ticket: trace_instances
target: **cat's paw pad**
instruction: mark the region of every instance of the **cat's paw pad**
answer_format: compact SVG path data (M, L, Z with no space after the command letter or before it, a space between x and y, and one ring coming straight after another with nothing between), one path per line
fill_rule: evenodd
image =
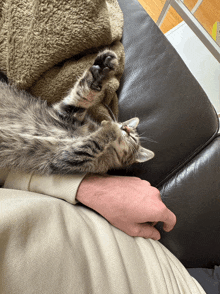
M99 66L100 68L104 73L104 74L112 70L115 70L118 64L118 59L116 53L110 50L107 49L102 52L98 54L94 62L94 66Z
M91 66L90 71L92 74L94 79L91 85L92 90L101 91L102 87L102 82L109 77L110 72L115 70L118 64L118 60L117 56L113 51L109 50L105 50L97 55L97 56L92 67Z

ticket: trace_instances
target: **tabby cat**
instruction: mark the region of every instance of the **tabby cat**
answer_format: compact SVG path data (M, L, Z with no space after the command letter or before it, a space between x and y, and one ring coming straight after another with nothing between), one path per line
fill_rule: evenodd
M80 172L104 173L113 168L123 168L135 162L141 162L149 160L154 156L153 152L140 146L139 138L136 130L139 120L138 118L131 119L123 123L119 123L113 120L109 121L104 120L99 124L93 120L87 113L88 108L92 106L97 102L97 98L104 89L106 83L117 66L118 62L117 55L113 52L109 50L105 50L97 55L92 67L85 71L83 75L76 83L67 96L61 101L52 105L47 105L46 101L33 97L25 91L21 91L10 85L5 82L0 82L0 168L9 168L42 174L66 174Z

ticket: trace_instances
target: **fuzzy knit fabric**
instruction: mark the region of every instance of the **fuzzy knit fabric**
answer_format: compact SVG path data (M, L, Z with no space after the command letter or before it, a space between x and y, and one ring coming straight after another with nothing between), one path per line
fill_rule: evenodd
M115 51L119 58L119 65L114 75L109 82L105 91L100 98L100 104L90 111L99 120L106 119L107 110L103 104L107 104L112 110L117 117L118 106L116 91L119 86L119 81L123 72L124 64L124 50L120 40L122 36L123 24L123 15L116 0L76 0L72 1L64 0L32 0L28 1L18 0L4 0L0 2L0 69L6 73L10 81L20 88L28 91L32 94L46 100L50 103L57 102L65 96L76 81L88 67L92 65L96 55L99 51L106 47Z

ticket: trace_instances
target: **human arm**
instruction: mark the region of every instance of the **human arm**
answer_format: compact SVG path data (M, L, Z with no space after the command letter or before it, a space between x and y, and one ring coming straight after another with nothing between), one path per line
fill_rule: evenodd
M164 222L163 229L168 232L172 230L176 222L176 216L164 204L161 199L159 190L151 186L149 182L140 179L136 177L125 177L101 175L87 175L81 183L78 189L76 197L78 201L95 210L105 218L113 225L131 236L138 236L146 238L151 238L156 240L160 240L160 233L153 225L159 221Z

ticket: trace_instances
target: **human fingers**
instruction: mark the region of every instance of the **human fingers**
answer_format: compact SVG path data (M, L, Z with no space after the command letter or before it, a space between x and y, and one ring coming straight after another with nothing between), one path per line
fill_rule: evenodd
M142 237L147 239L150 238L154 240L159 240L161 237L159 231L153 226L149 224L145 223L136 223L129 227L129 228L126 233L131 236L134 237Z
M174 213L165 206L165 204L163 204L162 212L160 218L160 222L161 220L164 224L163 225L163 229L167 232L171 231L174 227L176 223L176 217Z

